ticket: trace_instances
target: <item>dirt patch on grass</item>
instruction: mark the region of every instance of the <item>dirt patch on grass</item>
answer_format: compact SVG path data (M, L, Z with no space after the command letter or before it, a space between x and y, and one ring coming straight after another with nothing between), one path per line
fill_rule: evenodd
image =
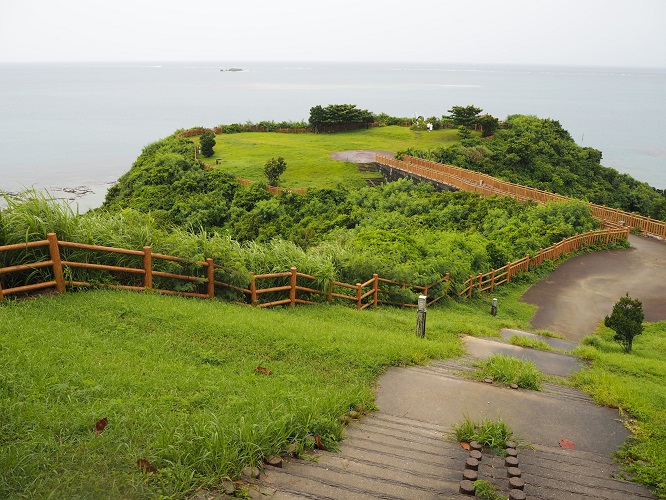
M331 153L330 157L336 160L357 163L373 163L377 154L393 157L395 153L377 150L348 150Z

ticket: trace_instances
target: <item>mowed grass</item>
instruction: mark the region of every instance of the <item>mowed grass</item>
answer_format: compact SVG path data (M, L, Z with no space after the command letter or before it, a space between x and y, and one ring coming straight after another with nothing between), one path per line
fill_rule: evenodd
M632 353L623 353L621 346L612 340L614 332L602 325L596 335L587 338L573 353L592 361L591 367L576 374L573 378L574 383L594 396L596 403L618 409L627 419L627 425L635 434L618 452L618 457L635 479L655 488L660 498L666 498L666 322L645 324L645 332L634 339Z
M235 477L247 465L259 465L263 457L283 452L291 442L302 448L308 435L320 435L327 446L333 449L343 430L338 418L352 409L367 411L373 408L373 387L376 377L390 365L406 365L462 354L459 337L445 326L456 307L431 314L427 339L415 337L415 311L389 308L361 311L339 306L318 306L264 310L224 303L128 292L97 291L44 297L0 306L0 498L152 498L162 495L179 498L198 487L215 485L225 477ZM148 460L159 472L145 475L136 464L138 459ZM95 422L106 417L109 425L96 435ZM258 366L270 370L271 375L256 372Z
M319 134L260 133L219 134L215 136L216 144L214 157L203 160L215 168L219 168L236 176L259 182L267 182L262 170L266 162L273 157L283 157L287 164L287 169L280 179L280 187L306 187L329 188L335 187L339 184L350 187L363 187L367 178L381 178L381 174L370 172L361 172L351 157L349 162L334 160L330 157L331 153L356 149L389 151L393 153L407 148L430 149L449 145L458 141L457 131L453 129L431 131L414 131L407 127L387 126L341 133ZM221 158L221 165L215 164L215 158Z

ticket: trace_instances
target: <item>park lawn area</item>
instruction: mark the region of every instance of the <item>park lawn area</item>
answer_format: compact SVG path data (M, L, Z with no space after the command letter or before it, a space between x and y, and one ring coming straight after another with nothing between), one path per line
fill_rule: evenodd
M645 324L645 331L634 339L632 352L627 354L613 339L614 331L601 325L595 335L586 338L573 353L591 361L591 367L574 375L573 382L583 390L591 394L597 403L614 408L619 408L621 414L628 418L627 425L635 435L617 452L617 457L636 480L654 488L661 499L666 497L666 419L666 322Z
M413 309L382 308L359 311L349 307L328 304L293 308L260 309L226 303L134 292L94 291L45 296L22 302L6 302L0 306L0 498L183 498L197 488L219 484L224 477L236 477L245 466L260 464L263 457L284 452L291 443L303 449L308 435L320 435L327 447L334 449L343 429L339 419L353 408L362 413L374 409L374 383L387 366L418 364L463 354L459 334L496 335L500 327L525 328L534 307L516 303L525 285L508 285L500 295L503 306L496 318L490 315L490 298L456 301L448 299L429 310L425 340L415 336L416 317ZM136 464L139 459L148 460L159 472L145 475ZM97 420L107 418L108 426L96 435L94 430ZM256 372L258 366L270 370L270 375Z
M382 178L378 172L360 172L357 163L334 160L330 157L331 153L347 150L360 149L389 151L394 153L407 148L430 149L451 145L459 140L457 130L415 131L407 127L389 126L336 133L322 134L307 133L301 134L266 132L250 132L231 134L220 134L215 136L214 157L202 161L234 175L257 182L267 182L262 170L266 162L273 157L283 157L287 164L287 169L280 179L280 187L305 187L332 188L340 184L350 187L361 187L366 185L366 178ZM215 158L221 158L221 165L215 165Z

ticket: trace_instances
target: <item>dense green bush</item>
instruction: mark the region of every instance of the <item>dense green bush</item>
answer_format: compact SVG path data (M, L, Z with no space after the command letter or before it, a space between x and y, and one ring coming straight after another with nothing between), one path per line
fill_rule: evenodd
M426 151L406 150L409 154L486 173L508 181L590 201L596 203L666 220L666 196L650 186L616 170L601 165L602 153L596 149L578 146L567 131L555 120L538 118L534 116L512 115L507 118L503 128L496 131L494 137L483 140L468 138L452 146Z

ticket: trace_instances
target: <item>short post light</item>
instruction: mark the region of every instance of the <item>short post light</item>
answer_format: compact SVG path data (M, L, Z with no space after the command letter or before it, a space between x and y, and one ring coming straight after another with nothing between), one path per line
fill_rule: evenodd
M418 298L417 316L416 329L416 335L421 338L425 337L426 318L426 314L427 296L421 294Z
M497 312L497 308L498 300L497 298L493 298L492 300L491 311L491 315L496 316Z

